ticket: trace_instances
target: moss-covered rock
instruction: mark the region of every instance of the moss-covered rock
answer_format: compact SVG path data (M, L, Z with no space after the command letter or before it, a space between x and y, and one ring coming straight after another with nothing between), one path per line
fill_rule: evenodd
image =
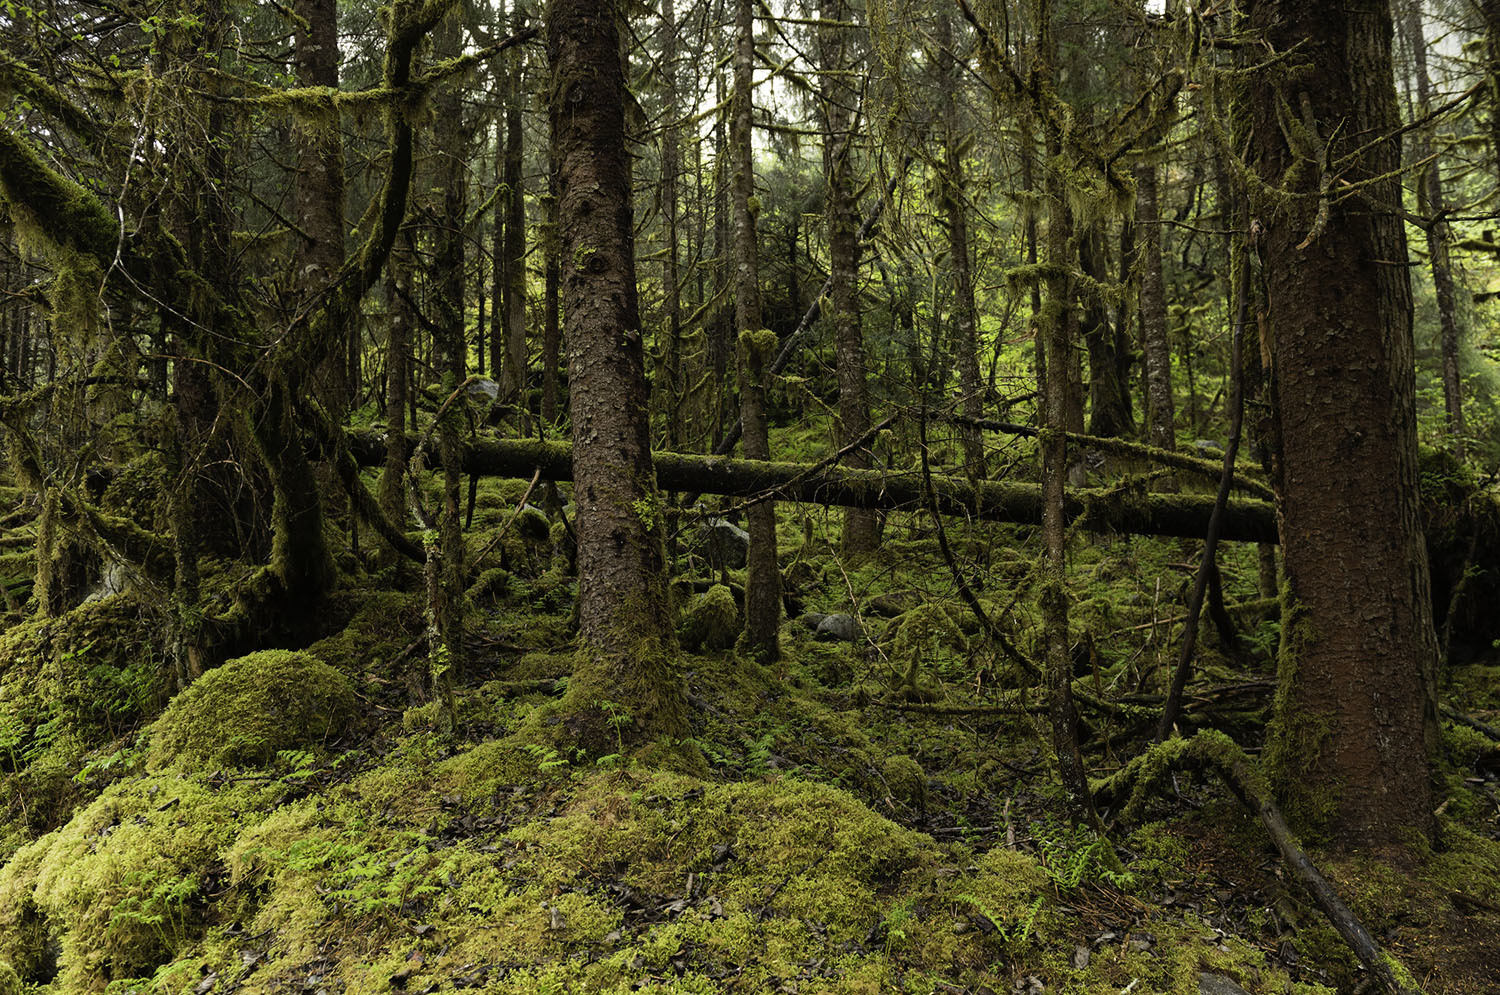
M700 595L696 596L687 608L679 635L683 647L691 652L701 649L720 650L732 647L743 626L741 614L729 587L717 583Z
M151 729L151 765L157 769L176 762L214 767L267 762L280 750L319 743L343 728L353 713L354 691L348 677L309 654L270 649L237 658L209 672L175 699Z
M29 981L46 972L46 948L56 947L59 973L52 990L71 992L101 991L110 980L144 977L191 945L201 928L201 895L220 849L267 803L276 786L246 783L218 790L169 774L114 785L57 831L23 848L0 872L0 960L7 960Z

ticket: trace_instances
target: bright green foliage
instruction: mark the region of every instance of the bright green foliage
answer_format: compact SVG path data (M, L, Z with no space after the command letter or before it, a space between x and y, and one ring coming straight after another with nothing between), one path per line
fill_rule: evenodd
M206 674L174 700L151 730L151 764L158 768L177 763L209 768L267 762L279 751L296 746L318 744L344 727L353 713L353 687L344 675L310 654L273 650L258 652L230 661Z

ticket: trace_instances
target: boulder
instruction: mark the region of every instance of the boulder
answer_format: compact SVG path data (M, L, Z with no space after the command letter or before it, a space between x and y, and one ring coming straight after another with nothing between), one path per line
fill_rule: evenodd
M702 546L704 554L714 568L741 569L746 566L750 540L749 533L723 518L709 518L701 527Z

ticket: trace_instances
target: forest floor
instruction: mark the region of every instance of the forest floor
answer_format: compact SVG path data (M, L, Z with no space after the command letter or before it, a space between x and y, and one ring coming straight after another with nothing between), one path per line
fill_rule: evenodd
M738 571L707 566L696 543L703 523L682 521L676 553L687 643L680 665L690 708L691 738L638 755L582 756L539 744L571 668L574 590L545 527L507 534L473 604L454 717L427 700L420 578L353 564L327 608L321 641L230 661L169 702L158 614L139 588L91 601L55 621L9 619L0 648L0 992L326 993L447 992L871 993L1260 995L1369 990L1360 968L1282 867L1260 827L1214 779L1180 774L1139 824L1112 826L1109 843L1065 819L1038 699L1017 667L982 637L923 518L891 515L879 553L846 561L829 544L839 512L782 506L783 563L796 613L852 616L846 639L819 639L807 617L785 623L783 662L765 668L712 645L734 621L718 582L743 583ZM1444 726L1438 844L1410 869L1357 858L1320 865L1356 912L1429 993L1500 992L1500 745L1464 725ZM1098 696L1130 707L1085 714L1085 753L1096 776L1112 772L1150 741L1150 704L1172 655L1193 543L1080 536L1071 575L1078 676ZM1234 613L1241 644L1228 653L1208 635L1183 729L1216 726L1255 752L1273 693L1276 622L1262 609ZM1037 638L1027 589L1038 542L1029 529L989 526L954 533L955 563L1024 652ZM1451 705L1482 720L1500 713L1500 656L1484 654L1444 673ZM509 520L523 485L486 481L477 507L476 536ZM1255 549L1231 548L1223 569L1229 604L1256 602Z

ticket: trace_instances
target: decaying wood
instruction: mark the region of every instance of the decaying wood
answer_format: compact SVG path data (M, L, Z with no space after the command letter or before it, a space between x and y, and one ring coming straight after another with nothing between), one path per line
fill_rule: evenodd
M659 452L653 454L660 489L886 510L919 509L926 501L920 472L862 471L800 463L748 461L723 457ZM1209 495L1130 493L1091 489L1071 489L1065 501L1066 515L1089 531L1197 538L1205 536L1215 500ZM1041 524L1042 492L1036 484L992 481L975 484L960 478L933 476L933 502L940 513L959 517L1020 524ZM526 479L539 470L544 480L572 481L572 450L568 444L517 440L471 441L465 449L463 468L468 473ZM1230 541L1277 542L1273 505L1260 500L1231 501L1224 510L1222 538ZM351 432L350 448L363 466L377 466L384 459L385 443L381 432Z

